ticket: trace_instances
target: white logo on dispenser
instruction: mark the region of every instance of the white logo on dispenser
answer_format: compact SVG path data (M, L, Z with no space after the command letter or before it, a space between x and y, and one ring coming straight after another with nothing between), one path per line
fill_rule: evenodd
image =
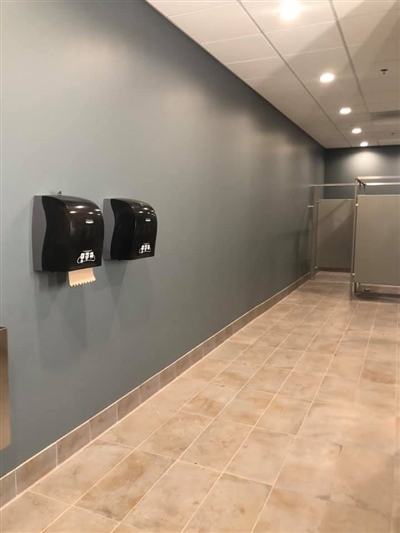
M143 243L139 250L139 254L147 253L151 252L151 248L150 243Z
M88 262L93 262L96 260L94 252L91 250L86 250L82 252L78 258L77 261L78 264L82 264Z

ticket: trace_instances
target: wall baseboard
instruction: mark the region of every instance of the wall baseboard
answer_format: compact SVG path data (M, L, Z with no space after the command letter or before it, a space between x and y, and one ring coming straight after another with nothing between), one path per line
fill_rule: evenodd
M307 281L311 277L307 274L267 300L252 309L222 329L139 386L34 456L0 479L0 508L8 503L57 467L133 411L140 405L232 336L259 316L267 311Z

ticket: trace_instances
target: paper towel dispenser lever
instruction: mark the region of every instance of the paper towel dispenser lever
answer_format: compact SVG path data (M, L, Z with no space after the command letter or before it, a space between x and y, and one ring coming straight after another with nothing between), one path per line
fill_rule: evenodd
M148 204L138 200L118 198L113 198L109 199L105 199L103 208L105 225L104 259L113 260L130 260L154 256L157 230L157 217L154 209Z
M101 265L104 230L103 216L98 206L92 201L76 197L58 195L34 196L32 240L34 271L68 272Z

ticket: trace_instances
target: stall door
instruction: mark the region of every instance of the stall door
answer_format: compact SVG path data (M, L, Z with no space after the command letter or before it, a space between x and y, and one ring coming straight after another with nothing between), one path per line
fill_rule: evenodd
M374 285L400 286L400 195L367 195L358 197L358 205L356 231L354 278L356 282Z

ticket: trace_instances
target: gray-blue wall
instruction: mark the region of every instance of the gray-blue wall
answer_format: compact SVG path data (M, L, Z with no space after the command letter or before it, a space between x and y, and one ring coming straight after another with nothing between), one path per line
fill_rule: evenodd
M1 470L4 474L135 387L218 330L307 272L307 222L308 184L323 180L323 151L316 143L146 4L139 2L31 2L3 3L3 147L1 227L1 324L9 328L12 445L1 453ZM30 240L33 195L58 192L90 198L101 205L103 197L124 196L145 200L156 208L160 225L155 259L105 264L96 270L96 284L71 289L56 276L32 272Z
M353 183L356 178L360 176L391 176L400 175L400 146L396 145L394 146L388 146L361 148L343 149L333 149L325 150L325 183ZM354 197L354 187L334 187L336 188L326 189L325 197L338 198L350 198ZM375 194L389 193L389 188L378 188L368 189ZM400 190L399 187L395 188L390 186L390 192L399 194Z

